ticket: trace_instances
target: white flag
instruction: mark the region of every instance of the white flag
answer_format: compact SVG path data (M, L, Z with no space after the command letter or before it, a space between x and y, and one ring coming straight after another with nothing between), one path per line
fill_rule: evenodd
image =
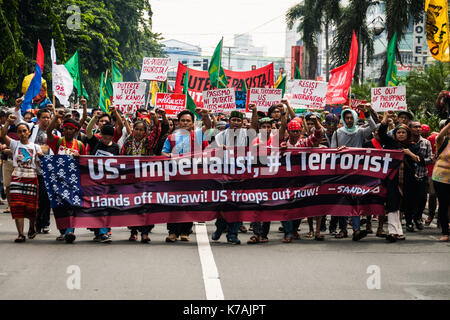
M73 89L73 80L65 66L61 65L53 64L52 73L52 86L54 94L59 100L62 105L66 106L70 105L69 101L69 97L72 93Z
M55 64L56 64L57 57L56 56L56 51L54 45L54 39L52 39L51 42L51 49L50 56L51 54L52 65Z

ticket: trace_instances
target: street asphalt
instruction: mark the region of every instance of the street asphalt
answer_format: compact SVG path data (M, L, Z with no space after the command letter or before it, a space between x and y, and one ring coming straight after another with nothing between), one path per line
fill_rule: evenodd
M206 222L209 243L197 244L196 226L189 242L166 243L167 230L165 224L155 226L150 235L151 242L147 244L130 242L128 228L113 228L112 233L113 242L109 244L93 242L94 234L86 229L76 229L77 240L72 244L55 241L58 234L53 215L51 219L51 232L47 234L38 234L36 238L22 243L14 243L17 233L10 214L3 213L5 205L0 207L0 299L7 300L23 299L28 300L94 300L203 300L214 294L222 295L225 300L319 300L328 299L401 300L406 299L433 300L450 298L450 243L439 243L440 232L434 223L422 231L406 234L407 240L390 244L372 234L358 242L352 242L350 226L348 239L336 239L324 231L325 241L321 242L305 238L308 228L306 221L302 223L300 233L303 239L287 244L282 243L283 234L278 231L279 222L273 222L268 243L250 245L246 243L252 232L238 234L242 245L228 245L224 234L218 243L211 240L211 233L215 230L213 221ZM213 279L207 274L216 267L218 276Z

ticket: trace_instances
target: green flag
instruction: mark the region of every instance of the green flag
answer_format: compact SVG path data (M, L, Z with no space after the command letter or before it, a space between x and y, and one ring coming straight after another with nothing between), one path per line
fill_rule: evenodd
M217 46L212 56L208 70L211 85L214 87L219 88L226 88L228 84L227 78L221 65L222 44L223 40L224 39L222 39Z
M242 83L241 90L242 91L247 92L248 88L247 89L247 85L244 79L241 79L241 85Z
M111 98L113 95L113 88L111 80L110 76L109 78L107 75L105 80L104 77L104 73L102 73L101 78L100 88L99 105L100 109L105 112L109 114L111 114L109 107L111 104Z
M112 82L123 82L123 77L117 66L117 65L114 59L112 59Z
M296 60L295 63L295 72L294 79L301 79L301 74L298 66Z
M277 81L277 82L274 87L277 89L282 89L282 97L284 96L286 89L286 75L282 77L281 81Z
M197 119L201 117L200 116L199 114L195 112L195 110L197 107L194 101L190 95L188 91L188 85L189 73L189 69L188 67L185 76L183 90L183 94L186 94L187 99L186 100L186 109L190 110L195 115Z
M396 42L397 34L395 31L394 35L389 43L387 50L387 72L386 77L385 86L397 86L399 82L397 78L396 52L395 54Z
M66 62L65 66L71 76L73 80L74 87L75 87L78 93L78 97L79 96L83 95L87 100L89 98L87 93L82 83L82 75L81 66L79 62L79 55L77 50L76 53Z

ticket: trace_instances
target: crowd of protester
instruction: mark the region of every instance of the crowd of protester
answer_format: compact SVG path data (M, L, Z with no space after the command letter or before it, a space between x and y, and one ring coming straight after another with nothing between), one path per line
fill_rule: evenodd
M347 147L403 150L404 159L394 179L387 182L386 214L381 216L331 216L307 217L309 231L305 237L323 242L328 223L329 235L339 239L348 237L348 225L352 227L352 239L357 242L372 233L372 222L377 221L376 237L385 238L388 243L406 239L404 232L416 232L424 229L424 225L430 226L437 212L437 225L442 231L441 241L449 241L450 154L449 138L450 134L450 119L440 121L439 132L431 132L428 125L419 121L408 111L377 113L368 104L359 106L357 110L344 106L340 115L327 112L310 112L298 117L286 99L280 104L271 106L267 113L258 111L254 105L249 105L250 117L239 111L233 111L229 114L214 114L204 109L197 109L198 117L188 110L181 111L176 117L169 118L163 109L139 108L134 115L124 115L115 108L110 107L111 115L96 108L88 111L86 98L80 100L82 112L50 104L39 106L37 113L27 112L22 115L20 111L22 98L18 98L14 107L0 111L2 172L3 194L8 204L5 214L10 212L15 221L18 233L15 242L25 242L24 225L25 218L29 220L28 239L34 239L37 234L50 232L50 216L51 208L38 158L45 154L109 156L127 155L132 156L177 155L189 153L196 148L210 148L262 146L288 148L320 147L341 149ZM222 234L226 233L227 243L240 244L238 233L252 232L247 244L263 243L269 241L270 222L251 222L249 231L243 222L228 222L223 217L215 221L216 230L212 234L212 240L219 241ZM189 241L193 223L168 223L166 242ZM283 244L302 239L299 232L301 218L290 221L283 221L278 231L284 232ZM150 242L149 234L154 226L130 226L130 241L138 241L139 232L143 243ZM95 241L108 243L112 241L112 228L92 229ZM71 243L76 239L74 228L62 229L56 240ZM423 213L428 216L422 221ZM387 233L383 228L387 223Z

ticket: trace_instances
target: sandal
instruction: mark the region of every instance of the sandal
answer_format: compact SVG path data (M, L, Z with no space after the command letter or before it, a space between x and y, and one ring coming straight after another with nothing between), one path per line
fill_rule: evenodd
M438 240L441 242L448 242L449 240L449 235L444 235Z
M269 242L269 241L268 237L261 237L260 242L263 243Z
M402 235L395 235L395 238L398 240L406 240L406 237Z
M3 213L11 213L10 207L8 205L8 208L3 211Z
M292 242L292 238L290 237L286 237L281 241L284 243L291 243Z
M426 227L427 226L431 226L430 225L432 221L433 220L429 217L427 217L424 223Z
M376 237L386 238L387 236L387 235L384 231L379 229L378 231L377 229Z
M294 232L293 237L294 240L301 240L301 237L299 233L298 232Z
M311 231L307 233L305 237L309 239L314 237L314 233L315 232Z
M138 237L137 234L131 234L129 240L130 241L137 241Z
M324 241L324 236L319 234L314 236L316 237L314 239L317 241Z
M252 244L259 243L260 241L260 236L254 235L252 236L251 236L249 240L248 239L247 244Z
M348 233L345 231L340 231L339 233L335 235L335 238L339 239L346 238L348 237Z
M28 232L28 237L29 239L33 239L35 238L37 234L35 229L30 229Z
M149 243L151 240L148 235L141 235L141 242L144 243Z
M16 243L21 243L26 241L26 237L24 235L20 234L14 241Z

